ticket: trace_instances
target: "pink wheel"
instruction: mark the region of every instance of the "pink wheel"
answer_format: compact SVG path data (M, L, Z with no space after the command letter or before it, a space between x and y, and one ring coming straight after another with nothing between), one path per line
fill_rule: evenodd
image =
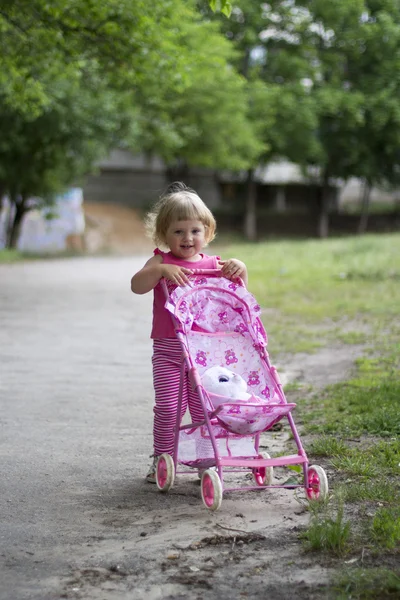
M173 485L175 476L175 471L174 462L171 456L165 453L159 456L156 467L156 481L158 489L163 492L167 492Z
M327 498L328 494L328 482L326 474L323 468L317 465L309 466L308 473L308 479L306 487L306 494L308 499L312 501L322 502Z
M217 472L211 469L208 469L203 472L201 480L201 493L203 502L207 509L214 511L218 510L221 506L223 493L221 481L219 477Z
M256 483L260 486L266 486L271 485L273 477L273 466L268 466L266 467L261 467L253 469L253 472ZM267 453L262 453L257 457L263 459L271 459L270 455Z

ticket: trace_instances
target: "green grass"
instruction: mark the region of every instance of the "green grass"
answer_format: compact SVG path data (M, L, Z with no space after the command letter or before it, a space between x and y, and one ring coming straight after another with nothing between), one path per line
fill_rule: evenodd
M266 242L254 245L228 246L223 249L224 256L238 256L248 264L249 276L249 287L256 296L262 306L278 308L284 313L319 319L326 317L341 317L344 310L349 315L355 315L358 311L384 314L389 309L392 314L397 314L398 282L400 278L400 234L380 235L319 240ZM387 290L392 289L396 297L381 297L380 288Z
M368 526L368 530L370 537L375 544L381 548L393 550L400 546L400 505L379 508L373 518L372 523Z
M76 250L68 250L50 253L48 252L23 252L13 249L0 249L0 264L6 264L36 260L50 260L63 258L64 259L79 257L85 256L83 252Z
M336 485L336 492L342 497L345 502L352 503L358 503L366 501L365 506L370 502L379 503L377 502L396 503L398 499L399 490L397 485L385 478L379 477L375 477L377 478L360 480L348 478L345 483Z
M400 234L384 234L335 238L326 240L278 241L264 242L257 244L230 244L212 249L225 257L235 256L245 261L249 272L249 288L264 309L263 319L270 338L270 346L274 352L289 351L313 352L322 345L337 340L347 343L364 343L370 340L368 333L392 328L393 322L399 316L400 294ZM356 325L362 322L366 331L358 331ZM342 331L342 324L351 325L354 320L354 326ZM323 330L325 339L321 339L321 326Z
M358 372L352 380L329 387L319 396L315 395L306 399L308 409L304 415L305 428L309 431L319 434L313 441L310 451L313 455L325 458L337 476L338 482L336 486L330 486L334 496L339 495L347 505L357 504L360 510L357 522L360 530L359 535L351 537L351 545L354 551L366 546L372 552L395 552L400 546L400 388L398 344L382 344L382 351L387 353L380 358L365 358L358 361Z
M18 262L24 259L23 255L20 251L16 250L0 249L0 264L5 263L7 264L10 263Z
M400 576L391 570L384 568L356 568L343 573L334 587L337 591L336 600L379 600L400 598Z
M329 503L322 505L315 503L311 506L312 517L309 525L305 532L301 536L303 540L305 547L308 551L315 551L326 552L338 557L344 556L348 552L351 533L351 526L349 521L345 519L344 514L343 502L340 499L334 510Z
M339 433L346 436L367 434L388 437L400 435L400 395L399 358L397 346L391 350L391 354L379 360L375 359L364 359L358 361L359 369L356 377L346 382L337 384L326 389L324 393L319 396L318 400L311 401L312 407L304 418L310 432Z

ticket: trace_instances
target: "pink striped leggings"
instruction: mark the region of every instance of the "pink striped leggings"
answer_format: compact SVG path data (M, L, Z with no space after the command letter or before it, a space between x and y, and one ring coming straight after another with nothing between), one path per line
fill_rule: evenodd
M182 348L178 339L173 338L153 339L153 355L152 359L153 369L153 380L155 392L154 423L153 433L154 437L154 454L157 456L163 453L168 453L172 455L174 446L174 432L178 403L180 375L182 362ZM186 375L183 388L181 420L188 406L193 423L204 419L204 413L197 393L193 390Z

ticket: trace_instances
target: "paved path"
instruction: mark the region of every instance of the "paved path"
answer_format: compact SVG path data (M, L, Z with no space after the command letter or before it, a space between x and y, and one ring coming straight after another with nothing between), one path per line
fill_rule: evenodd
M0 425L1 484L0 513L0 600L16 600L22 598L44 598L41 588L43 580L63 571L80 550L82 543L89 544L93 529L88 506L101 504L119 484L142 479L151 449L152 394L149 332L151 296L135 296L130 291L130 277L144 262L144 258L88 258L84 259L40 261L0 266L0 386L1 402Z
M63 260L33 261L11 265L0 265L0 448L1 472L0 519L0 600L58 600L62 598L90 600L175 600L179 598L205 598L224 600L265 597L292 600L294 582L300 582L296 595L301 600L310 599L310 586L326 578L326 573L298 551L297 529L306 523L309 515L290 490L274 490L227 495L219 512L210 514L202 505L197 474L181 477L169 494L163 495L143 480L152 446L152 391L149 331L151 316L151 295L135 296L129 290L130 275L144 263L144 258L83 258ZM288 434L265 434L264 447L273 455L283 450ZM245 533L245 539L236 544L237 532Z

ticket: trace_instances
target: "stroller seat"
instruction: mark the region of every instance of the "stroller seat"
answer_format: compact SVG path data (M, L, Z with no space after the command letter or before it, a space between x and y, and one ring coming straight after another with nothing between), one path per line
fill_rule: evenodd
M232 433L240 435L253 435L269 429L291 411L297 405L293 403L268 403L255 396L251 396L247 401L235 400L207 392L206 395L214 408L209 417L216 417L221 427Z

